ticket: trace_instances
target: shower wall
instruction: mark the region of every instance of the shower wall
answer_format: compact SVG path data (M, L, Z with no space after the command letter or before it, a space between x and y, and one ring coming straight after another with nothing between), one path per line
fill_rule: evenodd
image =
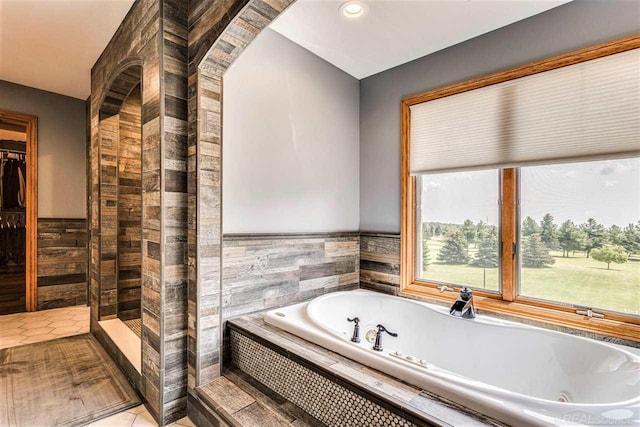
M136 86L125 101L119 114L118 167L118 193L117 197L118 213L118 244L117 257L118 317L122 320L127 320L140 318L141 301L141 270L142 256L141 249L142 227L142 178L141 151L142 147L141 138L141 105L140 86Z

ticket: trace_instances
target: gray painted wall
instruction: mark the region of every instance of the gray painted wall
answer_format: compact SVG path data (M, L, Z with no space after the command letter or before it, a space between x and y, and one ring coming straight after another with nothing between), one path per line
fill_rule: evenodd
M267 28L249 45L224 76L223 131L223 229L225 233L252 233L354 231L359 229L359 84L358 80L271 30Z
M559 54L640 32L640 0L626 1L615 0L599 1L586 1L578 0L403 65L361 80L360 127L360 230L388 232L399 232L400 226L400 101L406 96L524 64Z
M86 106L85 101L0 80L0 109L8 110L38 116L38 218L86 218L86 182L87 178L86 163Z

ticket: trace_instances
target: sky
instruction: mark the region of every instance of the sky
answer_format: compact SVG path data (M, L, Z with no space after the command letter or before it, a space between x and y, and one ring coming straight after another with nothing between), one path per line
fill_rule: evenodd
M522 167L521 172L521 219L530 216L539 222L546 213L552 213L558 226L568 218L578 225L591 218L608 227L614 224L621 226L640 220L640 158L633 158L557 165ZM423 185L422 203L423 221L455 223L461 224L466 218L477 222L481 220L495 226L498 222L499 178L496 170L426 175L422 177Z

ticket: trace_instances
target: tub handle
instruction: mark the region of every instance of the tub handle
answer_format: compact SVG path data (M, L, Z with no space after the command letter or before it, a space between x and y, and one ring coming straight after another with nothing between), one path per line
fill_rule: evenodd
M382 332L386 332L388 334L393 337L397 337L399 335L396 333L394 333L387 330L383 325L379 324L376 326L378 330L376 335L376 339L373 348L373 350L378 351L383 351L382 342Z
M353 334L351 341L355 343L359 343L360 342L359 331L359 323L360 319L357 317L352 318L354 319L348 318L346 319L350 322L355 322Z

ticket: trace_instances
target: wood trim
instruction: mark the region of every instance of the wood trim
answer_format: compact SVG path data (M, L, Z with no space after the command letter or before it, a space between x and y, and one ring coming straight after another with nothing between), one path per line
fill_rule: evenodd
M410 175L410 140L411 106L495 84L635 49L640 48L640 33L627 37L535 62L404 98L401 103L401 178L400 293L413 296L422 296L441 301L453 301L457 292L440 293L436 288L438 284L419 281L415 277L415 205L416 179ZM512 252L512 245L517 242L517 169L503 169L502 178L501 230L502 234L501 294L475 291L478 308L522 318L532 319L627 339L640 341L640 317L614 312L606 312L606 319L590 319L576 314L574 305L534 299L517 295L516 260Z
M472 90L499 83L560 68L638 48L640 48L640 33L631 36L578 50L498 72L474 79L456 83L440 88L404 98L402 103L410 106Z
M510 316L523 319L532 320L605 335L635 341L640 341L640 324L617 320L609 316L605 319L589 318L574 313L557 310L551 303L549 307L533 305L520 300L512 302L480 295L474 292L474 305L479 309L487 312ZM433 301L451 303L457 298L457 291L447 291L440 293L437 289L429 288L419 284L411 284L405 288L403 294L415 297L421 297Z
M415 195L415 177L411 177L409 172L410 164L410 107L407 103L403 102L401 104L401 222L400 245L400 291L402 292L406 286L414 282L415 278L415 207L414 203Z
M565 304L557 302L544 300L520 295L516 297L515 302L524 305L562 312L573 314L575 314L576 306L568 303ZM627 315L617 312L605 310L606 309L592 308L597 312L605 314L606 319L621 322L638 325L640 326L640 316ZM640 334L636 339L636 341L640 341Z
M24 126L27 134L27 175L26 184L27 188L26 197L26 311L37 311L37 180L37 117L30 115L2 110L0 110L0 120Z
M502 169L501 178L501 229L501 289L502 299L508 301L514 301L516 297L516 270L517 262L516 251L514 250L517 240L517 172L515 168Z

